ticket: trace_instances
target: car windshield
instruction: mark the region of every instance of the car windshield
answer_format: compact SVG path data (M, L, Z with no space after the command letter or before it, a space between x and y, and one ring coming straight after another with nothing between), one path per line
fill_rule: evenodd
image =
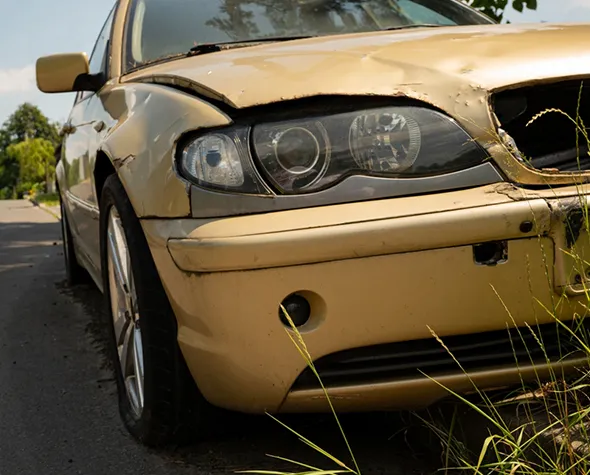
M373 31L420 25L439 26L464 25L490 23L489 19L455 0L133 0L126 31L125 69L129 70L160 59L187 52L193 47L201 44L234 42L306 36L318 36Z

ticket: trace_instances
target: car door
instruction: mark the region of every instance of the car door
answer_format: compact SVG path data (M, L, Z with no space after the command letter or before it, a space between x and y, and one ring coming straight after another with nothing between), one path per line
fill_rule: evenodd
M71 229L75 239L79 256L89 264L98 275L100 258L99 235L99 209L95 191L93 170L96 156L96 134L99 133L101 118L96 106L98 93L85 91L78 94L76 101L68 122L64 128L65 137L64 142L64 168L67 184L65 193L69 212ZM89 61L90 75L102 74L104 78L108 78L108 70L110 54L110 39L116 8L112 9L99 35Z

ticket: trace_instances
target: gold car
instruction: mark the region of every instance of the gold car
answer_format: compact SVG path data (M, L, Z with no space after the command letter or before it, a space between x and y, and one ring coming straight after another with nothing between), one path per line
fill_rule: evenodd
M446 391L423 374L456 391L504 387L580 363L574 356L560 361L564 348L553 315L567 322L582 312L590 272L575 258L590 247L585 217L589 152L583 134L576 134L576 114L589 98L580 81L590 75L587 25L499 25L457 0L119 0L110 13L89 60L84 53L54 55L37 60L38 87L46 93L78 92L64 134L57 172L68 278L73 285L89 274L109 302L108 318L123 418L131 434L151 446L181 439L188 433L204 434L214 407L252 413L311 412L328 410L322 389L290 340L282 304L303 336L338 411L353 411L424 407L446 396ZM544 340L547 356L539 348L526 323ZM548 107L572 114L573 122L560 113L547 113L529 122ZM440 337L462 365L460 369L434 336Z

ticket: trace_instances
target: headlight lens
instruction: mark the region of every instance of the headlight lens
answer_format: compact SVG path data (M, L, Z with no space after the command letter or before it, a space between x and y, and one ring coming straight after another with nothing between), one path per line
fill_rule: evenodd
M269 193L268 189L261 183L255 170L254 162L258 162L262 174L273 188L280 194L297 194L313 192L329 187L351 175L365 175L402 178L431 176L452 172L482 163L488 156L454 120L436 111L420 107L408 106L404 107L390 107L297 120L286 121L257 125L252 128L242 127L216 132L197 138L185 147L182 156L182 169L200 184L211 187L248 193ZM246 145L250 133L252 154Z
M350 128L349 138L351 153L359 169L397 173L405 171L415 163L421 148L422 138L420 127L413 118L398 114L386 112L382 113L378 112L358 116L354 119Z
M183 174L197 184L207 188L224 191L254 194L269 194L270 190L262 184L250 160L247 146L249 127L238 127L230 130L215 132L196 138L184 146L180 163Z
M226 135L214 133L197 139L193 142L184 150L186 171L193 176L199 181L204 183L224 185L229 188L240 188L244 183L244 174L240 156L237 145Z
M261 129L254 128L254 146L266 174L274 185L281 191L304 191L310 188L314 189L324 176L331 162L332 149L327 132L321 122L317 121L302 122L268 125Z
M289 121L255 126L253 132L253 143L256 155L268 179L279 192L290 194L316 191L330 186L348 176L355 174L390 177L416 177L436 175L459 170L482 162L486 157L485 153L455 121L440 113L429 109L417 107L390 107L335 115L315 119Z

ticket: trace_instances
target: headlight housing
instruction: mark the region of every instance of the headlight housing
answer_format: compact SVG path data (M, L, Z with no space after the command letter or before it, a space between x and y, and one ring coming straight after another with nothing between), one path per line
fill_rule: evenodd
M428 108L412 106L392 106L323 116L246 126L238 126L200 136L190 141L182 150L181 169L189 179L204 187L250 194L298 194L316 192L334 185L351 175L363 175L398 178L424 177L449 173L480 164L488 157L485 152L452 118Z

